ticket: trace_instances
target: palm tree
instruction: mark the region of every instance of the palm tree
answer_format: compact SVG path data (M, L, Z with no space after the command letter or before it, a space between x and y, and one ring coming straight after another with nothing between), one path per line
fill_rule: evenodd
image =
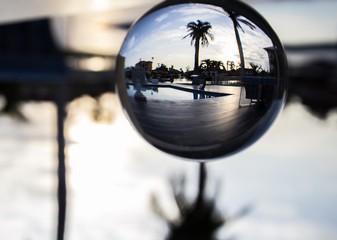
M176 179L172 179L172 188L175 202L179 211L179 217L174 220L169 219L160 205L156 196L157 195L152 195L151 201L154 212L158 214L166 223L169 228L169 232L165 239L168 240L217 240L216 235L217 231L226 224L229 219L220 212L216 205L216 196L208 198L206 195L206 189L207 173L205 163L199 163L199 175L197 196L193 201L189 201L185 191L185 176Z
M261 65L258 65L251 62L250 65L250 67L252 70L253 75L256 76L260 75L263 71L264 73L264 71Z
M227 71L231 71L235 70L235 65L234 61L227 61L226 65L227 63Z
M165 239L168 240L217 240L217 232L221 227L225 227L228 221L230 222L242 217L251 211L251 206L249 205L245 206L231 216L225 216L217 207L217 200L220 185L217 186L214 196L210 196L206 191L208 175L206 165L205 163L199 163L199 168L198 170L199 174L197 183L198 187L197 191L197 195L194 200L189 200L186 193L186 180L184 175L171 179L171 185L173 192L173 196L177 207L179 211L179 215L177 219L170 219L166 214L164 210L161 206L158 198L155 194L151 195L151 204L154 212L165 221L169 229L168 234Z
M199 68L200 69L201 69L205 71L210 71L211 69L212 64L212 60L208 59L203 59L205 60L202 60L200 65Z
M212 27L210 23L208 22L203 22L200 20L195 21L197 22L190 22L187 24L187 28L189 33L185 36L183 38L184 40L187 36L191 38L191 45L193 45L194 43L195 48L194 67L194 71L198 71L199 61L199 53L200 43L202 47L208 46L209 44L209 37L212 41L214 38L213 34L209 33Z
M199 68L204 70L207 71L220 71L225 69L224 65L222 61L211 60L209 59L204 59L206 60L202 60L200 65Z
M218 71L224 70L225 69L224 65L222 61L218 61L214 60L212 62L212 69Z
M239 33L239 29L244 33L245 33L244 30L240 24L241 23L245 24L246 25L251 29L254 30L256 27L252 23L245 19L241 18L240 19L241 15L237 14L235 11L231 10L232 11L227 11L233 23L234 27L235 35L238 47L240 58L241 71L241 76L243 77L245 73L245 66L243 50L241 41Z

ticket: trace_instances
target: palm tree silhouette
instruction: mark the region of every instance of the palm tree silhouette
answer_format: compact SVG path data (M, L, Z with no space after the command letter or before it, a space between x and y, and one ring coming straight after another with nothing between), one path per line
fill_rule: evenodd
M175 220L170 220L166 217L155 196L152 196L152 206L154 211L165 220L169 228L169 232L165 239L168 240L216 240L216 231L226 223L228 219L220 213L216 206L216 197L208 199L205 195L205 188L207 176L205 163L200 163L199 168L198 193L194 201L188 201L185 191L185 178L183 177L176 179L172 179L172 185L175 201L179 210L179 218Z
M203 59L205 60L202 60L200 65L199 67L200 69L208 71L211 70L212 64L212 60L208 59Z
M213 60L212 63L212 68L217 71L225 70L225 67L222 61L217 61Z
M240 69L241 77L243 77L245 73L245 65L243 49L242 44L239 33L239 29L244 33L245 33L244 30L240 24L241 23L245 24L246 25L251 29L254 30L256 27L252 23L245 19L239 17L241 17L241 16L233 10L229 10L231 11L227 11L229 15L229 17L232 21L234 26L235 35L238 47L240 59L241 71Z
M194 67L194 71L197 72L199 68L199 53L200 43L202 47L208 46L209 44L209 37L212 41L214 38L213 34L209 33L212 27L210 23L206 21L206 22L200 21L202 20L198 20L195 22L190 22L187 24L187 28L189 33L185 36L183 38L184 40L187 36L191 38L191 45L193 45L194 43L195 48Z
M172 220L167 217L155 194L151 195L152 210L165 221L169 229L168 235L166 236L165 240L217 240L217 232L220 228L225 226L228 221L233 221L247 214L251 210L251 206L245 206L236 213L229 217L224 215L217 207L217 195L219 192L219 184L217 187L214 196L210 196L206 194L207 176L207 172L206 163L199 163L199 174L197 194L194 200L189 201L186 192L185 178L184 175L178 178L171 179L171 183L174 199L179 211L179 218ZM233 238L225 238L228 240Z
M204 59L206 60L202 60L200 65L199 68L200 68L207 71L220 71L225 69L224 65L222 61L211 60L209 59Z

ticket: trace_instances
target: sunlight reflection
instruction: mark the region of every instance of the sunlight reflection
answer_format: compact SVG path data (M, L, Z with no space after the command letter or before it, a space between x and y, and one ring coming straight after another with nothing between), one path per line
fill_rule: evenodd
M94 71L96 72L101 71L105 71L113 68L114 64L114 62L110 59L105 58L101 57L92 57L88 58L84 58L79 60L79 65L80 69L85 70Z
M158 159L164 160L172 157L163 155L158 151L143 151L148 145L132 128L126 120L118 104L112 104L112 94L108 94L100 98L101 105L111 109L111 105L114 105L114 122L96 122L90 115L91 110L95 105L95 100L87 95L69 104L68 111L71 117L67 119L67 134L68 144L67 151L69 171L69 186L71 194L71 206L70 210L72 218L70 219L72 239L82 239L87 236L99 238L102 231L111 233L119 239L133 239L140 236L145 239L162 239L166 234L168 229L165 223L153 210L153 197L155 196L161 207L165 210L165 214L168 219L176 219L178 215L178 210L171 195L171 188L167 177L173 173L184 173L184 166L186 162L177 161L167 162L164 167Z
M151 236L157 238L163 235L164 228L158 223L149 209L149 205L151 192L156 191L165 187L165 181L160 178L154 179L147 176L140 176L130 161L132 158L132 152L128 151L127 144L121 144L129 139L135 144L126 125L118 120L113 124L101 123L94 122L89 118L82 114L73 124L69 129L69 137L74 143L69 145L68 149L70 173L69 182L72 193L72 201L74 204L71 210L73 214L75 232L79 236L72 239L80 239L88 235L96 237L100 234L99 229L111 226L115 227L113 233L123 237L123 239L133 239L136 235L146 237ZM88 220L88 215L92 219L101 219L100 223ZM147 219L147 222L142 223L141 219ZM129 234L128 228L134 230ZM85 228L85 232L77 230ZM162 229L157 232L152 229Z

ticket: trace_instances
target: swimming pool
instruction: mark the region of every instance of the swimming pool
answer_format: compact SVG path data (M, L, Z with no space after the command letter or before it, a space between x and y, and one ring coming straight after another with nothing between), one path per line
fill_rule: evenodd
M165 100L194 100L198 99L211 98L219 96L221 96L221 94L209 93L211 92L194 91L191 89L176 88L168 86L143 86L140 90L143 95L148 99ZM136 92L136 88L132 85L128 85L127 92L129 96L134 96Z

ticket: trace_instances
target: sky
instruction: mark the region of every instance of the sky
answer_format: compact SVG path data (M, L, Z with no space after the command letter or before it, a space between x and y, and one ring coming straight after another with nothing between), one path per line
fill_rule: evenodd
M277 1L255 1L247 1L258 11L262 14L274 29L284 44L290 44L297 45L295 44L322 43L337 43L337 17L336 13L337 5L337 1L333 0L325 0L317 1L319 0Z
M163 63L168 66L172 65L177 69L181 68L185 71L187 66L193 69L194 63L194 46L191 45L191 39L187 37L183 39L188 33L186 25L190 22L199 20L208 22L213 26L210 32L214 37L214 42L209 38L209 47L200 47L199 64L202 60L207 59L221 61L226 65L226 61L234 61L237 66L240 61L238 50L232 22L225 12L218 8L212 7L208 5L203 6L198 4L187 5L187 4L167 8L151 14L142 19L133 27L128 35L122 48L121 53L126 59L125 67L133 66L141 59L147 61L151 61L154 57L154 68L159 63ZM263 48L272 46L271 40L257 27L253 30L241 23L245 33L240 32L247 67L250 62L260 65L265 69L268 69L269 65L267 52Z
M137 0L137 5L133 7L129 7L121 9L113 8L102 9L101 11L89 13L85 12L55 17L52 21L52 29L59 45L63 48L69 48L77 51L104 54L107 55L117 55L127 33L127 29L121 29L117 27L112 27L122 23L128 23L136 21L139 18L150 8L151 3L155 4L160 0L144 0L142 5ZM337 1L331 0L274 1L270 0L248 0L244 2L249 4L259 12L270 24L284 45L291 45L332 42L337 42L337 22L335 12L337 8ZM180 23L182 36L187 35L184 27L187 23ZM193 49L186 38L186 47L193 55ZM191 68L194 60L190 60ZM227 54L230 51L226 50ZM227 44L226 46L231 47Z

